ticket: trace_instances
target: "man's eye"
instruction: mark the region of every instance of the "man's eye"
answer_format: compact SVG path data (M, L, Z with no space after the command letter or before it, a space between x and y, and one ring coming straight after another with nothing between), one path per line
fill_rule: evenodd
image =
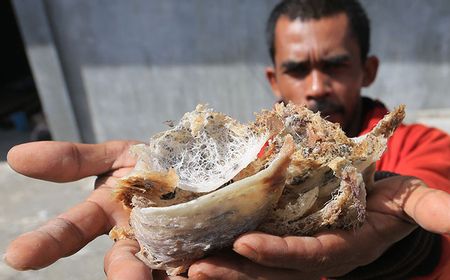
M324 69L323 70L328 73L333 72L340 71L346 68L347 66L347 64L342 62L338 62L334 63L325 63L323 66Z
M331 63L327 63L326 62L325 67L331 69L344 67L346 65L343 63L337 62L333 63L335 62Z
M309 72L309 67L303 66L298 66L290 68L289 68L284 71L286 74L297 77L301 77L306 76Z

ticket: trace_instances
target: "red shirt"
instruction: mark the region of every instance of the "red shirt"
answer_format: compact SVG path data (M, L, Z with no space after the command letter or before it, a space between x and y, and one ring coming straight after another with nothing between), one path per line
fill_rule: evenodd
M377 163L377 170L390 171L398 174L414 176L424 181L429 187L442 190L450 193L450 136L441 130L424 126L419 124L406 125L402 124L394 133L388 141L387 149L380 160ZM450 279L450 236L446 235L442 237L442 249L440 261L433 273L425 277L420 277L412 278L417 280L434 279ZM362 129L360 135L368 133L388 112L385 106L381 103L377 101L374 102L366 99L363 102L371 104L364 111L365 114Z

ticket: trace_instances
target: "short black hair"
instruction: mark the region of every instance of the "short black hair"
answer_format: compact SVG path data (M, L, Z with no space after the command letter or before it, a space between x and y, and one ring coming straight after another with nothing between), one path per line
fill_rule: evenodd
M303 21L313 19L317 20L321 18L338 14L344 12L347 16L349 20L351 29L359 44L361 55L361 61L365 62L369 53L370 45L370 23L367 15L360 3L356 0L283 0L275 6L270 15L266 27L266 38L269 50L269 53L273 63L275 63L275 28L278 20L281 16L285 16L292 20L299 19Z

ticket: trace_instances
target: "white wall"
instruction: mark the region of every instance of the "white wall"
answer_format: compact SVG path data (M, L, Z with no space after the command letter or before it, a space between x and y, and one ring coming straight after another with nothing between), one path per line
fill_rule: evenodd
M208 103L216 109L244 121L252 119L254 112L271 106L273 99L263 73L264 68L269 62L264 39L264 25L271 8L278 1L244 0L163 0L136 0L130 1L108 0L49 1L39 0L14 0L29 54L32 59L32 66L53 134L59 139L73 139L70 133L74 128L85 142L96 142L116 138L131 138L145 140L152 134L163 129L165 120L178 120L184 112L192 110L197 103ZM384 100L390 107L405 102L412 117L423 109L436 112L450 107L450 100L447 93L450 83L450 2L443 0L424 1L420 0L364 0L373 24L372 49L382 60L378 81L364 94ZM54 112L55 100L66 95L70 106L65 106L66 118ZM50 47L57 55L47 57L38 55L36 49ZM36 33L35 29L43 30L41 25L47 25L47 32ZM75 125L65 125L73 114ZM52 88L49 78L60 85ZM40 83L39 77L47 77L46 83Z

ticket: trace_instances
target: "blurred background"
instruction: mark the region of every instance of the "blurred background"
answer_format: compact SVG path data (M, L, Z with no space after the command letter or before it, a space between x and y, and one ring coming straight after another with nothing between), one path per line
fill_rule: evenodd
M264 74L264 67L270 63L264 39L264 27L267 16L277 0L189 0L132 0L128 1L110 0L2 0L0 4L0 28L2 32L0 80L0 190L6 199L0 206L0 255L4 251L9 241L20 233L33 228L84 198L91 190L92 178L70 184L52 184L25 178L13 172L4 161L9 147L19 143L49 139L92 143L113 139L131 139L146 140L154 133L165 129L164 121L177 121L184 112L193 110L198 103L208 103L215 109L243 121L251 120L254 112L271 107L274 101ZM443 0L376 0L362 0L372 22L372 54L378 55L381 61L378 78L373 86L362 94L383 100L390 108L404 102L407 106L407 122L421 122L450 132L450 31L450 2ZM111 243L107 237L102 237L82 251L42 271L16 272L0 262L0 279L103 279L102 257Z

